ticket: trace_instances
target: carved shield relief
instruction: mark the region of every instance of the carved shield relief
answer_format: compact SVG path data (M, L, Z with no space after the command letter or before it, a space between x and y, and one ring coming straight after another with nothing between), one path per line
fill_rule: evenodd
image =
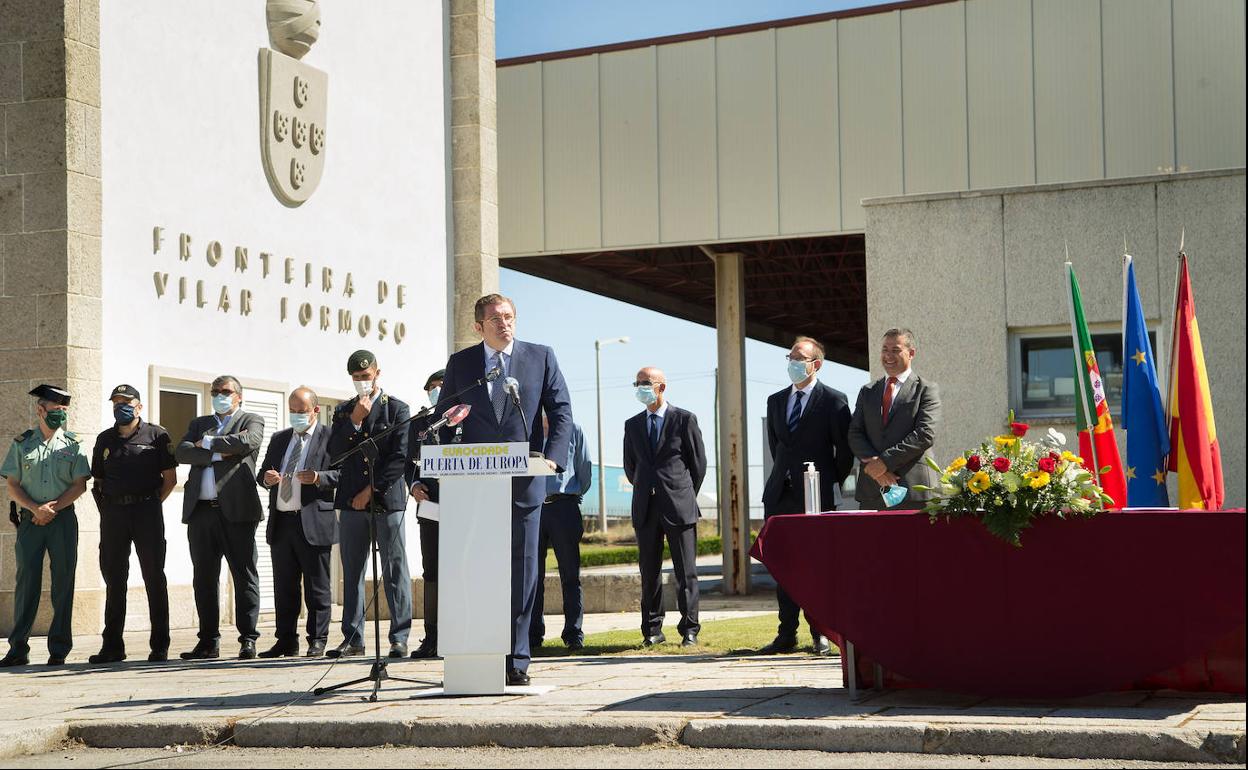
M272 49L260 49L259 61L262 159L267 177L274 194L287 206L296 207L306 201L318 186L324 166L325 154L328 74Z

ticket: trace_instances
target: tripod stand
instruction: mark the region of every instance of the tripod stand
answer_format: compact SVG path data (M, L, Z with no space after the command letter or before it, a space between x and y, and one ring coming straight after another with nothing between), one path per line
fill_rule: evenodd
M374 656L369 675L332 686L316 688L313 692L317 696L370 681L374 684L367 701L376 703L382 680L388 680L419 684L435 684L431 682L390 676L387 669L388 661L382 658L380 651L380 607L378 603L380 592L380 579L378 557L377 518L379 513L375 495L368 505L369 536L372 570L372 595L374 638ZM409 419L375 436L369 438L331 462L331 467L339 467L354 454L362 453L368 478L375 478L373 467L378 451L375 439L383 437L397 429L406 427ZM427 414L423 409L419 416Z

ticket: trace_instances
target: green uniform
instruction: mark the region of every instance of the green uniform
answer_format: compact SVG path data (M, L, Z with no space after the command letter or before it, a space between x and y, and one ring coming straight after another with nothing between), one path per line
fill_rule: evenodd
M50 563L53 616L48 638L49 654L63 658L72 648L71 626L78 539L78 524L73 506L60 510L51 522L43 526L34 524L32 512L23 509L16 539L16 576L13 631L10 637L10 654L28 656L29 650L28 639L37 613L42 587L42 572L45 551ZM46 443L40 430L28 431L14 439L0 468L0 476L17 482L33 501L40 504L56 499L80 479L90 476L89 461L75 434L58 429Z

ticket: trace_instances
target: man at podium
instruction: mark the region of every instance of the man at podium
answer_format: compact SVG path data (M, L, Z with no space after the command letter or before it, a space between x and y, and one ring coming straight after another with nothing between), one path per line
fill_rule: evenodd
M474 328L484 341L452 355L447 362L441 395L435 411L438 415L458 403L470 404L472 410L461 425L464 443L527 442L532 451L542 453L552 470L563 471L573 424L569 394L551 347L515 340L516 312L513 301L499 294L489 294L477 300L474 310ZM546 492L545 477L515 477L512 482L511 653L507 659L507 685L529 684L530 628L539 574L538 551L541 509ZM497 376L457 397L453 396L494 371ZM539 415L544 410L550 423L548 436Z

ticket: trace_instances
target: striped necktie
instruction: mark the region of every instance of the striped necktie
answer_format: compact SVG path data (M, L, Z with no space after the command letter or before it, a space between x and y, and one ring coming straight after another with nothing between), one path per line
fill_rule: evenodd
M279 496L283 502L288 502L293 498L294 476L302 456L303 443L306 436L302 433L294 432L294 446L283 469L279 492Z
M497 368L503 373L495 381L490 384L491 390L491 401L497 422L501 425L506 403L506 393L504 383L506 372L503 365L501 353L497 352L491 360L490 370Z
M795 394L794 405L788 417L788 429L790 433L796 432L802 413L802 409L801 404L804 393L798 389Z

